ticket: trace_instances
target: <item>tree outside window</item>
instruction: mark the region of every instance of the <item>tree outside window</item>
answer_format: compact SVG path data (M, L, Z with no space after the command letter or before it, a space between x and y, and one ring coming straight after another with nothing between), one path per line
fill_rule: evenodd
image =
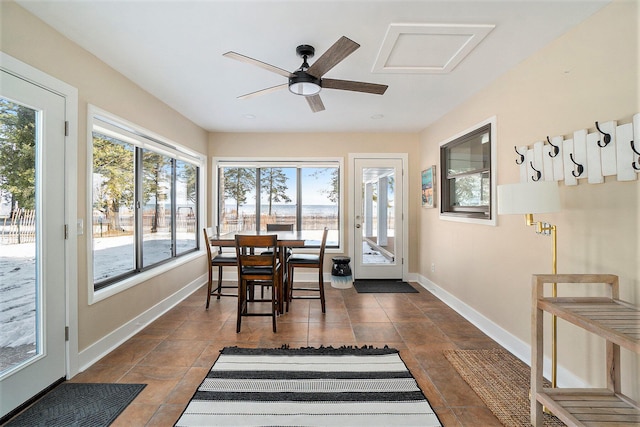
M93 213L92 252L94 290L101 289L180 256L198 250L198 202L198 158L192 163L177 159L184 154L176 150L175 157L164 145L156 147L155 142L128 126L121 128L112 118L104 119L94 115L93 120L92 159L92 209Z
M0 98L0 198L9 205L10 215L18 208L30 210L35 209L35 165L36 155L35 151L36 137L35 133L36 111L11 102L4 98Z
M324 162L320 165L311 162L297 161L288 166L278 162L274 164L268 161L262 162L251 162L253 166L241 166L220 161L218 165L219 176L218 225L221 233L246 230L265 230L267 225L272 223L291 224L298 230L322 230L325 226L330 228L328 247L339 245L340 177L340 169L337 162Z

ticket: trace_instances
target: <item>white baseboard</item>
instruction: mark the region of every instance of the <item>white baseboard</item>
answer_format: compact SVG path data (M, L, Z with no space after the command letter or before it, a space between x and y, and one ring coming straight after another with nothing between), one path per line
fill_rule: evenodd
M426 289L470 322L529 366L531 366L531 346L517 337L507 331L461 300L451 294L422 275L418 275L417 282ZM558 381L558 385L562 387L577 388L586 388L593 387L559 364L557 365L557 377L563 379ZM549 357L545 357L545 367L544 375L549 379L551 375L551 361Z
M139 315L80 352L78 355L80 372L84 371L103 357L150 324L186 298L206 283L207 280L206 275L203 275L149 309Z

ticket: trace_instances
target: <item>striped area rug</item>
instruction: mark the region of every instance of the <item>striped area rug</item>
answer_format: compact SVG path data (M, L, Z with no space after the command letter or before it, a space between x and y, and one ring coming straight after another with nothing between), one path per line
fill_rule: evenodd
M223 349L219 357L189 403L176 425L180 427L207 426L380 426L442 426L435 413L395 349L354 348L250 349L230 347Z

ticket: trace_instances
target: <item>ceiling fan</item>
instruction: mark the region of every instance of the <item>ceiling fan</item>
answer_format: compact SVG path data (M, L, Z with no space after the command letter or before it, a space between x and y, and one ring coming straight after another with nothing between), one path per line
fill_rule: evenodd
M273 92L288 87L290 92L305 97L312 111L317 112L326 110L319 94L322 88L344 90L383 95L389 86L385 85L364 82L322 78L326 73L361 46L343 35L338 41L334 44L309 67L307 59L313 57L315 53L314 47L309 45L301 45L296 48L297 55L303 58L303 64L295 71L291 72L255 59L233 52L226 52L223 56L254 65L288 78L288 83L267 88L240 96L237 99L245 99Z

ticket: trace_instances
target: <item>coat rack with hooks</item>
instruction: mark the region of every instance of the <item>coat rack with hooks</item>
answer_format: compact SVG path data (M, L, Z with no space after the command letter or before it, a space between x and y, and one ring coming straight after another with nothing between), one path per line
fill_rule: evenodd
M574 132L570 137L560 136L546 137L546 141L540 141L533 143L532 147L522 146L514 146L516 157L515 162L520 169L520 182L545 181L564 181L565 185L577 185L581 179L591 183L603 183L606 176L616 176L618 181L628 181L637 180L640 173L640 113L633 115L632 122L618 125L617 121L595 122L592 130L582 129Z

